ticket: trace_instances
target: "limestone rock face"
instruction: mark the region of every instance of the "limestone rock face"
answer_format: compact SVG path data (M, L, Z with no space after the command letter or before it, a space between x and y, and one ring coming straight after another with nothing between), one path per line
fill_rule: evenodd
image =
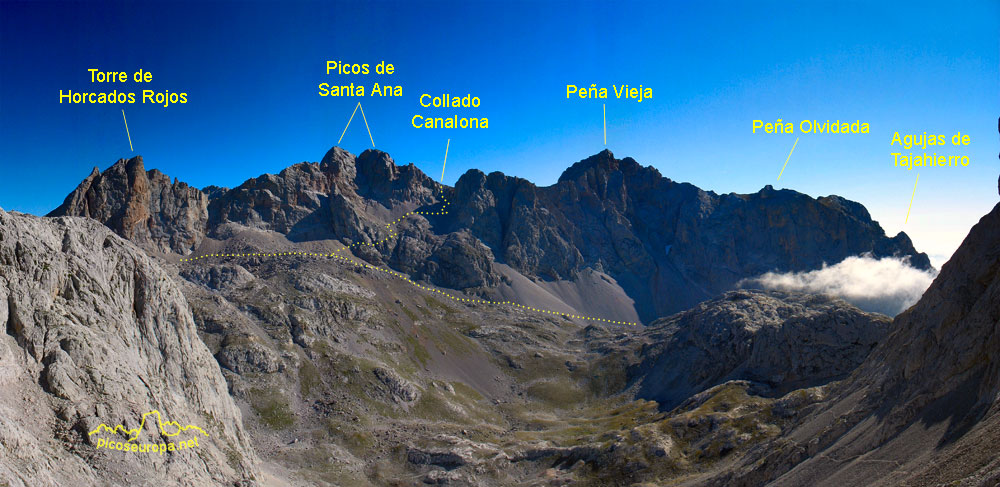
M7 485L215 485L248 482L257 475L256 456L242 425L241 415L230 396L218 364L199 338L188 303L171 277L134 245L92 220L81 218L43 218L0 212L0 323L6 332L0 336L0 475L0 483ZM127 435L102 432L90 435L101 424L138 428L143 414L158 410L163 420L201 427L208 436L198 436L198 448L162 454L123 452L95 448L100 437L124 441ZM136 438L139 444L189 439L187 434L166 437L177 430L168 423L161 434L152 415ZM133 200L130 217L113 220L126 226L147 207ZM109 178L102 183L92 181L104 189L83 192L94 196L113 189ZM139 165L132 165L132 177L146 176ZM88 207L110 211L108 205Z
M172 251L186 255L199 244L204 236L207 214L208 199L206 195L182 182L171 182L169 177L156 170L145 171L141 155L130 159L122 159L101 174L97 168L69 195L61 206L47 216L83 216L95 219L103 223L120 235L139 244L160 251Z
M501 281L501 277L493 268L494 257L489 247L484 244L466 231L454 232L441 237L428 232L419 233L411 231L404 232L388 261L394 267L410 273L420 278L426 278L436 285L456 289L480 288L494 286Z
M395 402L412 402L418 399L420 396L419 390L411 383L390 369L380 367L377 367L372 370L377 379L387 388L389 394Z
M638 393L640 397L658 401L663 408L670 409L697 393L730 380L747 380L757 385L757 392L769 396L782 395L794 389L824 384L844 377L859 365L885 335L890 319L882 315L864 312L840 300L814 295L750 291L728 292L719 298L702 303L690 310L658 320L636 337L629 339L632 347L641 344L636 363L629 367L629 378L640 385Z

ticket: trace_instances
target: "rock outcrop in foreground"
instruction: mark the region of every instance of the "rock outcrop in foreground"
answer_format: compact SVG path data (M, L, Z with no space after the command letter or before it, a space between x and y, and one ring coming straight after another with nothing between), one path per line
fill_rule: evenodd
M218 364L198 336L190 308L174 280L136 247L94 221L81 218L40 218L0 211L0 324L5 331L0 338L0 485L229 485L257 478L256 455L243 428L241 414L229 394ZM163 420L203 428L196 448L160 454L116 451L96 447L100 438L125 442L129 435L104 431L91 435L101 424L137 428L144 413L156 410ZM167 423L160 433L151 415L135 443L162 443L187 440L197 434L192 430L173 437L178 428Z

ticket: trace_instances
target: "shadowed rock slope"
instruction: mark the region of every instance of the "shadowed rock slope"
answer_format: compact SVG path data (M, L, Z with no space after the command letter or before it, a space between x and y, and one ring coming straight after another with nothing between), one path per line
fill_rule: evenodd
M623 337L612 347L595 340L595 346L606 360L620 361L639 397L657 401L662 409L669 410L696 394L730 380L748 380L753 394L772 397L787 394L793 390L821 385L844 378L860 364L886 333L890 319L880 314L866 313L841 300L823 296L791 293L739 290L700 304L690 310L658 320L636 334Z
M772 443L763 445L734 468L714 479L714 485L760 485L771 480L777 485L955 485L992 486L1000 484L1000 460L994 447L1000 439L1000 386L1000 204L973 226L972 230L919 302L894 320L888 335L849 379L831 389L831 399Z
M0 211L0 324L5 331L0 338L0 485L232 485L258 477L255 453L243 428L241 413L229 395L220 368L198 335L190 308L176 283L141 250L92 220L80 218L40 218ZM95 449L99 437L125 442L129 435L104 431L90 435L101 424L137 429L144 413L157 410L164 421L201 427L208 436L198 436L198 448L161 454ZM169 436L178 430L168 423L161 434L152 415L138 434L136 444L187 441L194 433Z
M413 165L399 166L384 152L369 149L357 157L335 146L317 163L297 163L275 175L265 174L232 189L211 187L202 192L142 168L141 158L122 160L103 173L93 172L53 215L93 216L124 236L153 249L197 254L204 239L226 240L246 229L277 233L297 242L333 239L356 245L352 252L370 262L389 266L438 285L508 299L517 294L519 275L549 288L556 296L584 313L613 312L647 321L685 309L733 288L740 280L770 271L806 271L859 254L908 257L914 267L929 269L928 256L917 252L904 232L890 239L861 205L833 195L816 199L800 193L766 187L756 194L718 194L673 181L629 158L617 159L607 150L574 164L552 186L539 187L524 179L470 169L452 188L434 182ZM385 225L412 210L426 215L409 217L392 229ZM578 288L584 281L600 283L599 293ZM601 294L616 297L599 303Z

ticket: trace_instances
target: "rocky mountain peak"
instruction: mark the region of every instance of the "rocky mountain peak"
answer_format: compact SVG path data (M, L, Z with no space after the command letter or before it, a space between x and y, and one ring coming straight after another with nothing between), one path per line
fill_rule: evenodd
M456 182L455 187L456 192L461 195L467 195L484 186L486 182L486 174L481 170L473 168L468 170L460 176Z
M207 212L208 198L199 190L189 187L186 183L172 182L169 177L157 170L146 172L141 155L128 159L121 159L102 173L97 168L67 197L62 205L47 216L86 216L100 221L124 237L159 251L172 251L180 253L188 253L202 240Z
M123 164L128 174L133 175L137 175L145 172L145 170L142 155L137 155L131 158L119 160L116 164Z
M577 180L585 174L591 174L598 173L605 174L619 170L619 162L610 150L605 149L600 152L575 163L564 171L558 180L560 182Z
M355 161L355 156L349 152L337 146L335 146L328 150L321 160L320 167L323 172L353 180L356 174Z
M861 204L836 195L832 195L818 198L819 202L825 205L847 213L861 221L866 222L871 222L873 221L867 209Z
M619 173L630 175L640 171L644 168L636 161L629 156L622 159L616 159L613 153L606 148L600 152L574 164L563 172L558 181L581 181L582 176L589 180L598 179L606 179L610 174ZM659 177L659 172L647 167Z
M369 149L362 152L357 158L356 165L358 169L359 175L365 177L368 181L393 180L398 177L399 172L395 163L389 154L379 150L373 149Z

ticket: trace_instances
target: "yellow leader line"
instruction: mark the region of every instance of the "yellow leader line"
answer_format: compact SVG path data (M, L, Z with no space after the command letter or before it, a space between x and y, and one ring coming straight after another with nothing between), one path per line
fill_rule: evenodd
M441 181L443 184L443 179L444 175L448 152L450 145L450 139L448 139L446 145L446 153L445 151L444 161L442 169Z
M128 139L130 144L130 151L134 151L131 140L129 130L127 124L127 120L125 116L124 110L122 108L123 119L125 123L125 127L127 132Z
M348 122L339 140L338 141L338 145L339 145L343 138L355 114L360 106L360 102L356 105L355 109L352 113L351 117L350 117Z
M919 173L918 171L917 176L917 177L915 181L913 192L911 195L911 198L906 217L904 224L908 223L908 219L911 209L912 209L912 205L918 181L919 181Z
M603 122L604 130L603 128L604 138L604 145L607 145L606 134L606 104L602 104L603 116Z
M359 101L358 107L360 107L362 115L364 121L372 144L372 148L374 149L375 147L369 127L362 107L360 102Z
M782 175L790 159L790 157L796 146L799 139L797 136L795 143L793 145L792 149L791 149L784 165L781 171L779 172L778 181L780 181Z

